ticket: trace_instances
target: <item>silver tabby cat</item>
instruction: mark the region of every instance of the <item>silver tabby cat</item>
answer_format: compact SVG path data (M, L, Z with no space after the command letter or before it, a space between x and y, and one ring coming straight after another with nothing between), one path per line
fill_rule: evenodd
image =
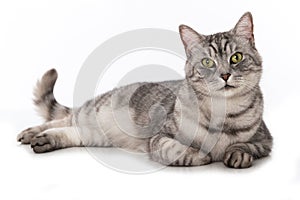
M133 151L148 153L151 159L165 165L180 166L198 166L221 161L228 167L237 168L249 168L254 160L270 155L272 145L272 138L262 118L263 112L263 99L259 84L262 72L262 60L255 46L251 13L245 13L240 19L234 28L227 32L210 35L203 35L184 25L179 27L181 37L187 56L185 68L186 78L182 80L170 81L155 83L137 83L115 89L88 101L80 107L71 109L61 105L56 101L53 95L53 88L57 78L57 72L53 69L48 71L37 84L34 93L35 97L34 101L41 115L45 118L46 122L42 125L29 128L19 134L17 140L23 144L30 144L34 152L41 153L69 147L91 146L96 147L118 147ZM130 121L126 116L130 115Z

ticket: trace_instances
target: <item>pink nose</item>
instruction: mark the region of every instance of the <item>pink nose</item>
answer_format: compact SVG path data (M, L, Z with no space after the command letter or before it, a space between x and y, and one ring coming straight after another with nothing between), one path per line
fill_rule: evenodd
M226 74L221 74L220 77L225 81L227 81L231 75L232 74L228 73Z

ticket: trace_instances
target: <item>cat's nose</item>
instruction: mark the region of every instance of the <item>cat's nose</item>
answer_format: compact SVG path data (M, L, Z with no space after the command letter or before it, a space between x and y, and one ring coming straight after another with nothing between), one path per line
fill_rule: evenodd
M227 81L231 75L232 74L228 73L226 74L221 74L220 77L225 81Z

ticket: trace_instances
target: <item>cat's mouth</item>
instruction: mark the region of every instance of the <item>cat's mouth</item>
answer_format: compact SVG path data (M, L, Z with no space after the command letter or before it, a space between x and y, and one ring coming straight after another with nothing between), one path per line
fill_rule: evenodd
M235 88L234 86L226 84L225 86L220 89L221 91L222 89L229 90Z

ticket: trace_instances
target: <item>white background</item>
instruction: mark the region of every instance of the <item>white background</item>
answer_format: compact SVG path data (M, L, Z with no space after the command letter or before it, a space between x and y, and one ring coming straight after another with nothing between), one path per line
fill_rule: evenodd
M0 1L0 65L1 69L0 88L1 95L0 104L0 143L1 162L0 167L0 199L104 199L108 198L139 199L269 199L298 200L300 195L296 188L300 186L300 133L298 128L300 108L299 82L300 70L299 62L300 32L299 22L300 16L298 2L290 0L280 1L265 1L259 0L245 1L221 0L149 1L134 0L84 1L31 1L12 1ZM95 160L82 148L68 149L41 155L33 154L29 147L19 145L15 139L18 132L27 127L42 122L34 113L31 101L33 87L36 81L47 69L55 67L59 73L55 95L59 102L70 107L73 102L73 93L75 81L82 64L89 54L99 45L111 37L126 31L141 28L161 28L177 31L178 25L184 23L204 34L230 30L245 11L251 11L254 17L256 45L264 60L264 72L261 84L265 98L265 120L275 139L274 150L271 157L255 163L254 168L243 170L226 169L221 162L204 167L186 168L168 168L155 173L143 175L132 175L120 173L103 166ZM107 81L107 89L114 86ZM184 64L179 59L176 64ZM109 78L114 82L114 77Z

